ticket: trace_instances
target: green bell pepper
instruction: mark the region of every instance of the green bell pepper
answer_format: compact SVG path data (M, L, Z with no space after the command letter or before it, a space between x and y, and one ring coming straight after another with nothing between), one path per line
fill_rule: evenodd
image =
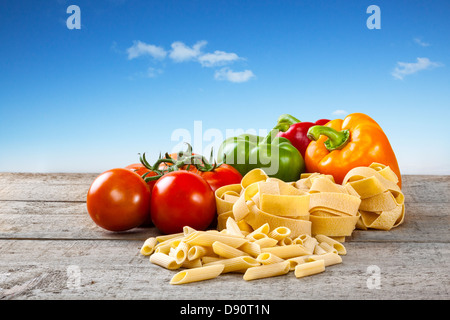
M232 166L240 172L243 176L253 169L260 168L264 170L268 176L280 179L286 182L297 181L305 170L305 164L303 158L297 148L292 145L288 139L281 137L276 137L279 129L274 129L265 137L248 134L242 134L236 137L231 137L223 141L218 151L217 161L225 163Z

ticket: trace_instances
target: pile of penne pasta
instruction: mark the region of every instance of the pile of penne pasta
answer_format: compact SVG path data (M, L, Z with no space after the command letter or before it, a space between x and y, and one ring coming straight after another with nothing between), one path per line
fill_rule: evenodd
M233 218L229 217L226 222L226 227L220 231L214 230L198 231L186 226L181 233L148 238L141 248L141 254L149 257L150 262L170 270L183 269L172 277L170 284L182 284L216 278L221 274L233 272L238 273L243 273L243 280L252 280L283 275L293 271L297 278L303 277L323 272L326 267L343 262L341 256L346 254L346 250L343 244L325 235L312 235L304 234L291 238L291 229L281 226L271 229L267 223L254 230L237 223Z

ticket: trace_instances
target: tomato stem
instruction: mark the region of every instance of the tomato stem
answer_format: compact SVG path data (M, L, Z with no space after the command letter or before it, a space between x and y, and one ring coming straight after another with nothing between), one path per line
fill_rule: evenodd
M186 151L179 151L177 154L177 159L172 158L166 151L163 159L161 153L155 163L152 165L148 162L146 158L145 153L139 154L140 158L140 162L148 169L157 174L153 176L148 177L149 172L145 173L142 177L146 182L150 181L157 180L165 174L171 172L176 171L186 166L189 171L192 165L195 166L198 171L206 172L215 170L216 168L221 166L224 162L218 163L214 160L213 152L213 148L211 151L210 160L208 161L204 156L195 154L192 153L192 146L188 143L186 143L187 147ZM164 163L166 164L165 168L161 170L160 165ZM172 164L168 166L167 164Z

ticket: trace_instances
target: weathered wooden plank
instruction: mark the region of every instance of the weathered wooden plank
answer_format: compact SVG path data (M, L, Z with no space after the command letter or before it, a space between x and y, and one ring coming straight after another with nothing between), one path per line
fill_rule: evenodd
M49 185L39 184L32 184L28 185L20 184L13 184L9 185L4 185L0 186L0 200L7 201L48 201L81 202L86 201L86 196L89 189L89 185L78 185L56 184Z
M17 201L17 200L26 201L77 201L82 202L86 200L86 195L90 185L97 175L89 173L85 174L81 173L41 174L26 174L0 173L0 200ZM440 176L431 176L424 175L418 176L410 175L403 176L403 190L407 202L426 203L432 203L436 202L445 203L450 203L450 175Z
M101 239L127 239L142 240L160 233L154 228L137 228L123 232L111 232L98 227L91 219L87 211L85 202L58 202L0 201L0 238L7 239Z
M64 241L0 240L0 251L2 255L0 262L0 299L182 299L247 299L251 300L266 299L312 299L316 300L331 299L448 299L450 286L449 270L450 252L450 245L441 243L404 243L352 242L346 244L348 254L343 257L343 264L328 267L325 272L314 276L298 279L292 273L283 276L246 282L242 278L242 274L230 274L222 275L213 280L178 286L169 285L169 281L176 271L167 270L152 264L139 251L142 241L90 241L84 240ZM369 265L379 271L379 283L373 280L375 275L367 270Z
M133 239L140 240L159 233L155 228L138 228L125 232L118 233L106 231L96 226L89 216L84 202L39 202L17 201L0 201L0 238L7 239L120 239ZM353 241L385 241L436 242L450 242L450 207L445 203L408 203L407 206L405 222L400 226L389 231L381 231L375 230L363 231L355 230L352 236Z
M107 239L130 240L144 240L151 236L155 236L160 234L156 228L136 228L122 232L111 232L103 229L95 225L89 217L77 215L72 216L60 215L54 215L50 217L46 217L39 215L30 215L26 217L21 216L20 219L23 223L18 223L17 216L7 216L0 214L0 239L83 239L102 240Z
M47 174L41 173L0 173L0 200L42 201L85 201L88 190L90 185L99 174L93 173L51 173Z
M100 174L98 173L31 173L9 172L0 172L0 183L5 185L13 183L16 184L43 184L47 185L54 184L66 184L71 185L75 184L86 185L90 185L95 178Z
M87 215L87 208L85 202L70 202L26 201L0 201L0 214L20 215L24 215L26 217L29 215L40 215L44 216L61 215L65 215L69 217L75 215Z
M405 221L401 225L388 231L376 230L355 230L352 234L351 241L384 241L388 242L397 241L420 242L445 242L450 243L450 208L447 203L406 203Z
M427 203L441 202L446 203L450 203L450 175L404 175L402 183L402 190L408 202Z

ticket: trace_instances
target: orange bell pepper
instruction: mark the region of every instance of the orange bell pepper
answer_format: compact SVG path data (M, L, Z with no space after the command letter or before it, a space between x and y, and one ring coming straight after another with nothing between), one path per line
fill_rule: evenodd
M368 166L375 162L383 164L390 167L397 176L399 180L398 184L401 188L401 175L396 157L388 139L380 126L370 117L361 113L354 113L347 116L344 120L340 119L333 120L329 122L324 126L313 126L308 131L308 137L312 140L306 149L305 158L306 170L309 172L317 172L332 175L337 183L341 183L347 172L356 167L363 166Z

